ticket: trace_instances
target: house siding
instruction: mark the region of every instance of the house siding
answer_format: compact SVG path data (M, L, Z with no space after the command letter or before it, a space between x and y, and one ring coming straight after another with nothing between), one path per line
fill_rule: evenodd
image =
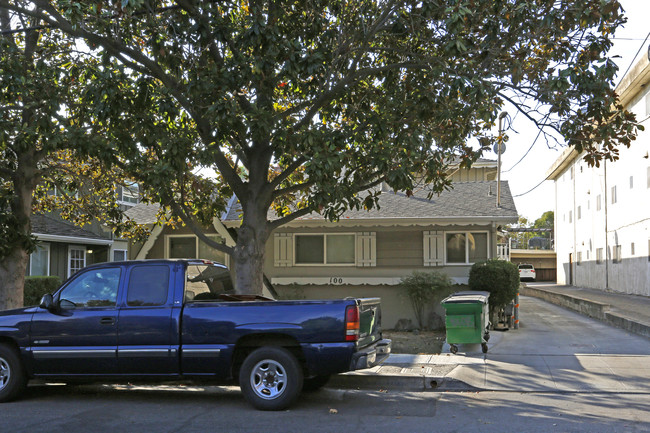
M423 267L423 241L422 243L423 229L406 231L402 230L393 230L382 232L377 232L377 267L401 267L416 268Z
M165 258L165 243L168 235L184 235L195 236L194 232L189 228L184 226L182 227L174 228L166 226L162 231L145 257L148 259L155 258ZM207 227L203 232L208 235L218 234L214 228L215 227ZM143 245L132 245L131 249L135 252L135 256L130 257L133 259L140 251Z
M272 283L281 298L332 299L350 296L357 297L381 297L383 306L383 324L388 329L395 327L400 318L416 322L409 299L399 285L400 279L411 275L413 271L430 272L434 271L444 273L457 282L465 284L471 265L458 265L424 266L423 236L425 232L432 231L438 232L479 231L488 232L488 253L490 257L496 257L496 233L488 226L473 225L469 226L454 225L449 226L395 227L376 226L323 228L281 228L276 233L280 234L361 233L376 232L376 266L369 267L349 266L310 266L290 264L277 265L274 255L274 235L267 243L266 248L265 273ZM444 312L440 309L437 314L444 316ZM457 286L459 290L464 287Z

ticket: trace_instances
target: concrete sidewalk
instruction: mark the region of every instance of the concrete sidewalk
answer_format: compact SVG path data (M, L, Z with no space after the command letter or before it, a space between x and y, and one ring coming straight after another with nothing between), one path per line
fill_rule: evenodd
M536 297L587 316L624 330L650 338L650 297L631 295L615 292L608 292L600 290L545 283L529 283L521 291L521 295Z
M627 329L647 329L650 300L635 296L604 293L597 298L584 289L565 288L554 286L536 287L533 293L562 307L528 296L521 296L521 329L505 332L491 332L488 354L482 354L480 345L460 346L459 354L453 355L443 349L443 354L423 355L392 354L385 364L371 369L342 374L332 378L329 386L378 390L447 391L591 392L650 393L650 339L610 326L623 322ZM584 314L567 311L563 306L571 306ZM592 320L584 315L597 318L605 323Z

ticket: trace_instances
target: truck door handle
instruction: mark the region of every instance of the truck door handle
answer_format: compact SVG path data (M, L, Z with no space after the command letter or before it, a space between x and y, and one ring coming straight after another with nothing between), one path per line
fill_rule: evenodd
M100 324L107 325L114 325L115 323L115 319L112 317L105 317L100 319Z

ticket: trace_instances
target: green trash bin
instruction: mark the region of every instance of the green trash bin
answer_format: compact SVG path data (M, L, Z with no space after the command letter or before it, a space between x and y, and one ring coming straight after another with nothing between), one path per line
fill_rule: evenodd
M489 292L479 291L467 291L455 293L440 302L446 311L446 318L445 318L447 342L450 346L450 351L455 354L458 350L457 344L481 344L483 354L488 351L487 341L489 340L489 334L488 330L489 322L489 303L488 305Z

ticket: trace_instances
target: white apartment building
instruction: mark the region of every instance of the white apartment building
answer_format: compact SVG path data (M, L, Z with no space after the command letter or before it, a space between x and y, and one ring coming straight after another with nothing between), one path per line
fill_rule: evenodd
M601 162L600 167L590 167L573 148L567 149L547 172L548 179L555 182L555 245L557 256L557 283L562 284L650 296L650 122L645 121L646 131L642 131L629 148L620 147L620 159L614 162ZM624 106L635 114L640 122L650 117L650 62L645 55L624 78L616 89Z

